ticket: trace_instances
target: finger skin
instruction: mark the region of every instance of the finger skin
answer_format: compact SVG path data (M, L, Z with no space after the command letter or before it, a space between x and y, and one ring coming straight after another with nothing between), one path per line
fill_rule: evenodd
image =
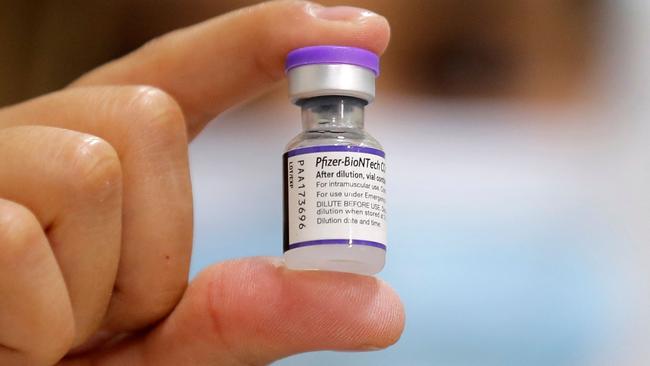
M37 218L27 208L11 201L0 199L0 295L0 334L0 365L51 365L62 357L73 343L75 333L72 309L62 274L46 237Z
M121 239L121 170L117 154L109 144L96 137L69 130L39 126L25 126L0 129L0 196L26 206L36 215L47 232L49 240L64 277L74 312L75 344L81 343L100 326L109 303L118 265Z
M390 33L387 19L367 11L361 18L347 18L343 20L329 20L316 17L318 5L302 1L271 1L247 8L162 36L129 55L93 71L76 81L73 86L105 84L142 84L156 86L170 93L180 104L187 117L189 136L196 136L208 121L227 108L264 91L284 76L283 62L289 50L300 47L319 44L332 44L362 47L381 54L387 46Z
M114 332L139 329L157 321L169 313L178 302L187 284L192 242L192 200L185 123L181 110L171 97L159 89L142 86L98 87L69 89L32 100L7 109L0 116L0 123L29 124L38 121L42 124L80 131L98 136L110 143L119 155L123 177L123 225L122 248L118 275L104 330Z
M343 273L296 271L287 270L278 260L252 258L222 263L206 269L192 282L182 300L171 316L143 339L132 341L118 348L83 359L72 360L66 366L98 365L102 366L125 365L263 365L292 354L318 350L371 350L384 348L398 341L404 326L404 313L402 304L392 289L376 278Z

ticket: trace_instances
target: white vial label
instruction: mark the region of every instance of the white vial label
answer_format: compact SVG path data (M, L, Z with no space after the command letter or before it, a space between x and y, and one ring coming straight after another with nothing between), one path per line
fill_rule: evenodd
M358 146L314 146L288 151L285 155L285 237L284 250L314 245L363 245L386 249L385 155L383 151L373 148Z

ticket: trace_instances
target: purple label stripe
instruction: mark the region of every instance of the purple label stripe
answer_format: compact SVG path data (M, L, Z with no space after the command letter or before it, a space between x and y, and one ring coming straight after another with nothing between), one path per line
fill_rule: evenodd
M337 145L328 145L326 146L314 146L295 149L290 151L286 152L287 157L290 157L305 154L323 152L351 152L371 154L385 158L385 152L379 149L369 147L361 146Z
M322 240L316 240L300 242L289 245L289 249L293 249L303 247L318 245L361 245L374 247L386 250L386 245L384 244L372 241L353 239L324 239Z

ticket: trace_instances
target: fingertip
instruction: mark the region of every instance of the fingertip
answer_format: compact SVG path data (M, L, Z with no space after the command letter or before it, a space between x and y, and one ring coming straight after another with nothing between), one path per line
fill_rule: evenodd
M386 313L386 320L383 322L388 325L386 328L381 331L383 336L379 338L382 342L378 345L378 349L385 349L397 343L401 337L405 327L406 315L404 304L395 290L387 283L379 278L380 283L383 287L387 303L391 303L386 308L392 310Z
M287 42L294 48L322 44L334 44L338 45L364 48L379 55L383 54L387 47L390 39L390 24L384 16L367 9L349 6L334 6L326 7L314 2L289 0L277 2L278 7L286 6L290 10L284 10L290 13L297 13L293 17L296 27L290 27L288 37L289 41L294 37L293 42ZM305 19L305 24L300 24L298 19ZM290 31L295 30L295 35Z
M367 9L349 6L336 6L326 7L316 3L306 2L303 9L306 13L323 22L326 27L339 25L340 27L353 26L358 28L356 36L349 40L341 40L341 43L351 43L348 45L362 47L380 55L384 52L388 45L390 37L390 26L386 17Z
M373 36L371 39L371 44L369 49L374 51L381 56L386 50L389 44L391 36L391 29L390 24L387 18L378 14L376 17L372 18L372 31L370 32Z
M319 45L336 45L363 48L380 55L387 49L391 34L389 22L385 17L366 9L346 6L326 7L313 2L294 0L283 0L264 3L248 9L247 17L256 20L257 26L249 28L260 32L255 38L260 40L258 49L256 53L257 65L268 75L270 80L277 80L283 77L285 56L292 50L303 47Z

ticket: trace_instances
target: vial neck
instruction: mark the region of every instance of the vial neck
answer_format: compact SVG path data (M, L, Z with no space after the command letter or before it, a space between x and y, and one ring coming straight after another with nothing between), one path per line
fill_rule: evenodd
M302 125L304 131L332 131L352 129L363 129L364 121L364 109L367 102L358 98L342 96L322 96L301 100L299 103L302 109Z

